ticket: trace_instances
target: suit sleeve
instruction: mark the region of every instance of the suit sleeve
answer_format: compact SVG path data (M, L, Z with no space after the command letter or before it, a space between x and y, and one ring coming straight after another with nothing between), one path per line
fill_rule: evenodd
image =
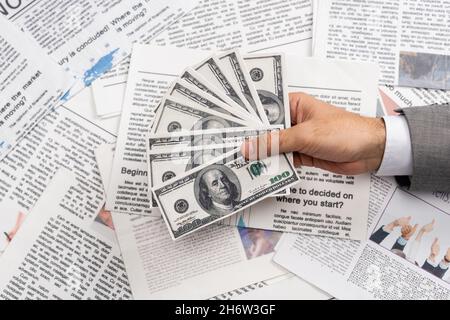
M378 244L380 244L389 234L389 233L383 230L384 225L383 227L382 225L379 229L370 236L370 240Z
M413 175L408 177L404 176L396 178L399 184L412 190L435 191L450 191L450 166L448 165L450 158L450 103L443 105L435 105L423 107L414 107L402 109L401 112L406 118L410 132L413 157Z
M434 275L442 279L447 271L448 269L448 267L444 267L440 264L437 266L436 267L434 271Z
M434 274L436 267L429 263L428 260L425 260L424 264L422 265L422 269L423 269L428 272Z
M396 249L402 251L403 251L405 247L408 242L408 241L401 237L400 236L394 244L392 248L392 249Z

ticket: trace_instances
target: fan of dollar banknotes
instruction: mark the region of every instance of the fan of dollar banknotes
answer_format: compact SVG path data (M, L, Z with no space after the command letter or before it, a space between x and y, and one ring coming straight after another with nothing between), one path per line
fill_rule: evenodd
M292 163L291 155L262 156L248 161L240 153L240 147L245 138L255 136L282 129L290 126L289 102L285 74L285 61L282 54L270 54L242 56L236 49L222 53L213 55L196 65L186 68L182 74L172 85L156 110L154 120L148 136L148 145L149 183L152 193L154 207L158 207L167 224L172 237L175 240L245 209L264 199L275 195L288 193L289 187L298 182L299 179Z

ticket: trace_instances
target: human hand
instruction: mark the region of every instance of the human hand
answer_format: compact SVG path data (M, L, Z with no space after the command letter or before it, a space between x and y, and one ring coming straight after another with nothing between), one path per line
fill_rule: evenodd
M434 227L435 219L433 219L432 222L429 223L423 226L420 230L421 233L426 234L432 231Z
M406 225L402 227L401 231L401 235L405 240L409 240L411 237L415 232L418 227L418 224L417 224L413 227L410 225Z
M394 226L396 227L398 226L403 227L409 225L409 224L411 220L411 216L406 216L399 218L395 220L394 221Z
M17 215L15 224L13 228L8 232L5 234L7 238L8 242L10 242L15 236L18 231L22 225L26 217L24 213L20 212Z
M384 229L389 232L392 232L395 227L403 227L409 225L411 218L411 216L403 216L405 217L401 217L393 221L385 226Z
M433 262L435 262L435 259L438 254L439 254L440 248L439 239L437 238L435 238L432 244L429 259Z
M386 135L384 121L381 119L365 117L349 112L316 99L304 93L292 93L290 97L290 109L293 128L288 129L251 139L242 144L241 152L246 158L251 160L277 153L294 153L294 162L296 166L311 166L341 174L354 175L377 170L381 163L384 154Z
M446 255L444 256L444 260L446 264L449 264L450 262L450 248L448 248L447 251Z

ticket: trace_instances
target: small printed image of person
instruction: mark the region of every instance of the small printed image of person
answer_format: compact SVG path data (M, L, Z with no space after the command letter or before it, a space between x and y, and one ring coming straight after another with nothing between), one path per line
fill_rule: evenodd
M446 282L450 282L450 273L448 269L450 265L450 234L447 229L450 222L449 215L430 203L424 201L404 191L397 189L394 194L369 238L369 240L379 245L393 254L407 261L413 265L419 270L421 269L438 278Z
M448 83L448 75L449 69L448 65L450 56L436 54L412 52L400 52L399 63L399 85L402 86L426 88L435 89L448 89L450 85Z
M111 230L115 230L111 213L110 211L106 210L104 206L103 206L101 210L99 212L94 221L103 225L111 229Z
M249 260L275 252L274 251L275 247L279 241L281 237L282 233L274 231L247 228L243 228L239 227L239 232L247 257Z
M13 226L7 231L4 231L3 234L5 236L7 244L8 243L10 243L14 238L16 234L19 230L25 220L26 217L24 213L22 212L18 212L16 216L15 222Z
M223 216L233 212L241 197L241 187L238 178L232 170L222 165L212 165L202 170L196 178L195 187L195 193L196 199L200 205L208 214L218 216Z

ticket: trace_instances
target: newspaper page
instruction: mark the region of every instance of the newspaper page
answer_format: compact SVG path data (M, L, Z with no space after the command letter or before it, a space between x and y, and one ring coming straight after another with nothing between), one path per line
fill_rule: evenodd
M327 300L332 299L332 297L301 279L291 274L287 274L273 279L270 279L246 286L211 298L211 300L292 300Z
M267 199L255 205L241 214L234 215L225 223L243 227L336 237L358 240L366 239L367 213L370 184L370 175L348 176L335 174L321 170L301 167L298 171L302 182L291 189L291 196L278 196ZM287 65L288 88L292 92L305 92L352 112L367 116L376 116L377 94L378 70L375 64L346 61L340 61L310 58L302 58L292 55L286 55Z
M49 114L20 142L0 164L0 224L2 231L0 242L0 253L7 251L14 242L15 236L22 233L31 235L42 234L33 246L40 252L45 252L55 247L55 241L63 243L78 239L82 235L81 243L86 246L87 254L79 258L79 265L69 265L70 260L75 258L74 254L68 251L78 249L65 246L59 257L48 254L47 262L43 260L43 254L39 253L38 263L42 268L36 271L33 264L26 266L27 283L21 280L21 275L17 269L13 280L7 279L9 281L2 293L10 298L71 298L110 299L131 298L131 293L114 231L110 213L105 210L103 206L105 200L104 191L94 155L94 150L106 143L114 143L116 139L114 133L117 127L114 121L100 120L93 116L93 106L89 91L85 90L65 105ZM40 230L42 225L40 221L49 214L59 212L50 208L44 212L42 217L36 217L29 224L33 226L22 231L23 224L35 214L40 215L37 211L31 212L38 201L55 204L56 195L48 187L56 173L61 170L71 171L75 178L74 182L70 177L70 190L63 196L71 199L64 212L64 217L70 224L64 230L63 238L44 239L44 234L50 227ZM21 285L26 284L28 289L19 295L16 291L14 281ZM92 251L98 240L103 244L98 247L104 251L101 255ZM36 241L26 237L24 246L28 248L29 241ZM16 247L11 247L11 252L24 252ZM66 289L68 293L61 293L61 288ZM53 269L48 266L57 266L61 269ZM89 275L84 271L91 267ZM83 285L87 282L91 282L91 286ZM56 190L66 190L63 186ZM90 256L98 258L95 262ZM20 261L19 256L13 261ZM60 280L66 283L61 285ZM30 283L30 279L36 283ZM79 284L73 284L72 280Z
M121 259L110 218L106 219L105 213L101 211L96 219L83 219L80 215L91 213L80 207L79 194L76 188L78 184L76 176L65 169L60 169L23 224L21 230L13 239L10 245L0 260L0 298L5 299L31 299L35 300L72 299L131 299L132 297L124 267Z
M273 271L270 262L262 256L272 254L280 234L249 230L237 230L233 228L215 226L213 230L204 232L201 237L195 237L180 244L173 243L162 225L162 219L141 216L117 214L113 213L116 230L129 274L134 297L143 299L152 298L167 298L178 299L184 297L192 299L192 291L200 299L226 300L239 299L329 299L328 295L291 274L272 277L280 271ZM99 169L104 185L109 184L115 146L111 144L105 144L97 149L96 154ZM170 277L165 266L173 265L173 257L179 255L178 261L183 261L179 267L171 267L176 279ZM243 267L245 272L241 275L235 271L235 266ZM255 268L250 277L246 264ZM213 258L207 257L205 252L214 252ZM212 291L209 287L212 282L216 286ZM242 254L242 246L244 246L246 255ZM198 286L202 283L208 283L208 286ZM182 254L182 249L191 248ZM261 249L255 249L258 242ZM201 263L195 262L198 257ZM214 278L222 278L221 282ZM167 258L160 258L166 254ZM194 253L194 256L185 256ZM250 262L255 259L259 262ZM164 250L164 254L159 253Z
M163 46L173 46L207 50L224 50L241 47L249 51L258 51L262 49L267 49L272 51L295 52L296 54L308 56L311 54L312 24L312 13L311 0L296 0L282 1L274 0L262 1L208 0L200 0L198 6L154 39L151 44ZM129 63L125 61L94 82L93 89L96 104L100 116L121 113Z
M370 212L371 216L368 240L360 242L343 240L339 241L327 238L287 235L273 260L312 284L341 299L450 299L448 271L448 264L450 240L448 236L449 215L450 209L449 195L444 193L413 194L398 188L394 182L374 177L372 187Z
M206 58L209 53L206 51L142 45L136 44L133 50L130 73L120 126L112 172L112 177L107 189L107 210L118 212L160 216L159 210L152 210L148 189L148 172L146 152L146 138L154 115L154 111L173 80L180 75L187 66L192 65Z
M93 107L82 100L75 108L75 102L82 96L78 96L73 100L71 108L63 106L48 114L0 163L0 225L3 230L0 240L0 251L4 250L19 229L21 224L41 196L57 170L64 168L73 172L79 181L75 187L79 195L80 219L93 219L97 213L97 208L104 200L104 194L93 151L102 144L115 142L116 136L102 128L103 124L96 124L84 116L77 114L73 110L81 111L84 107Z
M0 6L0 13L18 27L47 54L62 67L76 77L77 81L67 97L71 96L86 86L90 85L95 79L130 54L132 43L136 41L148 41L161 32L171 24L185 14L197 4L197 0L155 0L151 1L133 0L104 1L100 0L94 2L86 0L24 0L20 1L3 1Z
M0 103L0 160L4 158L27 133L53 108L57 106L61 97L70 86L71 79L61 68L42 52L37 46L33 46L19 30L4 19L0 19L0 63L2 67L0 73L1 92Z
M450 89L450 22L448 18L448 12L450 8L448 1L435 0L431 1L409 0L394 1L388 0L363 2L355 0L328 0L326 1L317 1L317 24L315 31L314 53L319 57L373 61L379 63L382 73L381 82L385 84L438 89Z
M206 228L176 242L171 239L166 226L162 218L133 215L117 214L113 212L113 219L128 274L133 295L137 299L206 299L264 280L285 274L287 272L272 263L273 249L282 233L249 229L239 229L234 227L217 225Z
M331 298L327 294L322 291L291 274L283 274L283 275L270 278L255 282L248 282L243 278L241 282L246 284L241 287L233 288L233 290L219 292L224 287L221 284L215 293L217 295L207 298L213 300L228 300L243 299L247 300L264 299L272 299L276 300L285 299L295 300L302 299L307 299L322 300ZM139 259L127 261L128 272L131 273L141 272L149 269L148 262L144 258L148 253L138 247L136 242L138 238L136 233L134 238L129 236L125 237L121 234L122 226L126 227L134 224L133 221L138 217L130 215L126 216L120 214L119 215L113 213L113 218L118 227L119 241L124 238L129 240L129 242L121 243L121 247L126 248L128 254L123 258L134 257ZM108 185L110 178L112 165L115 149L115 144L105 144L96 149L96 156L101 177L104 185ZM142 293L142 298L146 298L151 290L141 283L132 281L133 289L133 294L137 290ZM191 288L187 286L180 286L177 295L170 298L178 298L186 294L190 294ZM272 243L269 247L262 245L267 255L275 248L276 244ZM206 300L208 293L205 292L200 296ZM261 244L268 243L261 239L257 242ZM138 221L144 221L145 217L141 217ZM149 278L148 274L144 274L145 279ZM258 256L255 250L253 256ZM146 242L142 239L144 247ZM218 243L215 252L219 248ZM142 279L142 276L135 278ZM210 237L214 240L214 235ZM161 219L155 219L156 222Z
M399 115L395 110L402 108L406 108L416 106L425 106L435 104L444 104L450 102L450 91L438 90L424 89L400 87L385 85L380 87L380 96L383 101L385 114L390 115Z

